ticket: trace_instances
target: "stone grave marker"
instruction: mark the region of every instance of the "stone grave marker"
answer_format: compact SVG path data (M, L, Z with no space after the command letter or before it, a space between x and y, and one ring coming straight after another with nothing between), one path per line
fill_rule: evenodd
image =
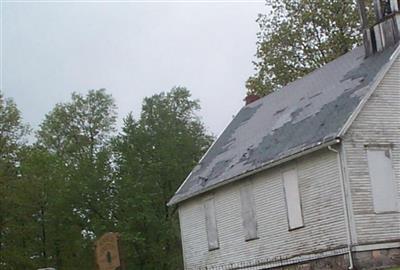
M108 232L101 236L95 243L95 253L97 268L99 270L113 270L122 269L120 254L119 243L119 233Z

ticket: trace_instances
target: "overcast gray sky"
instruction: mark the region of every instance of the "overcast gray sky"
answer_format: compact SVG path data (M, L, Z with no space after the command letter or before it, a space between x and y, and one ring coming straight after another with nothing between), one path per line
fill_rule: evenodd
M168 90L175 86L186 86L192 93L195 98L200 99L202 107L200 114L208 129L215 134L220 133L243 104L245 93L245 80L254 72L252 62L256 50L257 14L267 12L263 1L253 2L211 3L95 3L29 3L3 2L2 15L3 31L2 88L6 96L14 98L23 114L24 119L35 129L57 102L67 101L73 91L84 93L88 89L106 88L114 97L118 107L119 123L131 110L137 118L140 112L142 99L155 93Z

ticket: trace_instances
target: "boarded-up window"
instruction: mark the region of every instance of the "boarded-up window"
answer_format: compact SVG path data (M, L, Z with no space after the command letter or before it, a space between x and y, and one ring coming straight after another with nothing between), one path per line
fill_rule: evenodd
M294 229L299 228L304 226L302 213L298 180L297 170L294 169L284 172L283 175L284 191L285 195L287 211L289 227L290 230Z
M379 148L368 148L367 152L369 171L371 181L374 209L376 213L388 212L397 210L396 196L394 183L393 178L393 173L392 162L389 149Z
M257 239L257 226L255 209L255 205L252 186L249 182L240 188L241 208L241 213L244 231L246 241Z
M211 251L219 248L219 241L218 236L217 223L215 209L214 199L210 198L212 199L207 199L204 204L205 215L206 227L208 243L208 249Z

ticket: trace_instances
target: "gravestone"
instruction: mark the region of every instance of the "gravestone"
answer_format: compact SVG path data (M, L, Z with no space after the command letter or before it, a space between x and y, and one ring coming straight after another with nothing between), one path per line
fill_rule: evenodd
M114 270L121 269L121 262L119 246L119 233L108 232L101 236L95 243L95 253L97 268L99 270Z

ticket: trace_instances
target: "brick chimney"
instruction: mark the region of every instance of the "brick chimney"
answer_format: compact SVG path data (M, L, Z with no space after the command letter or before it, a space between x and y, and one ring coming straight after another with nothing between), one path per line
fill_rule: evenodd
M372 27L368 27L366 11L364 0L358 0L358 4L361 21L366 56L370 56L377 52L383 51L384 49L393 45L400 41L400 0L374 0L374 8L376 19L376 23Z
M260 97L260 96L252 94L249 94L245 97L244 102L245 100L245 105L247 105L261 98Z

